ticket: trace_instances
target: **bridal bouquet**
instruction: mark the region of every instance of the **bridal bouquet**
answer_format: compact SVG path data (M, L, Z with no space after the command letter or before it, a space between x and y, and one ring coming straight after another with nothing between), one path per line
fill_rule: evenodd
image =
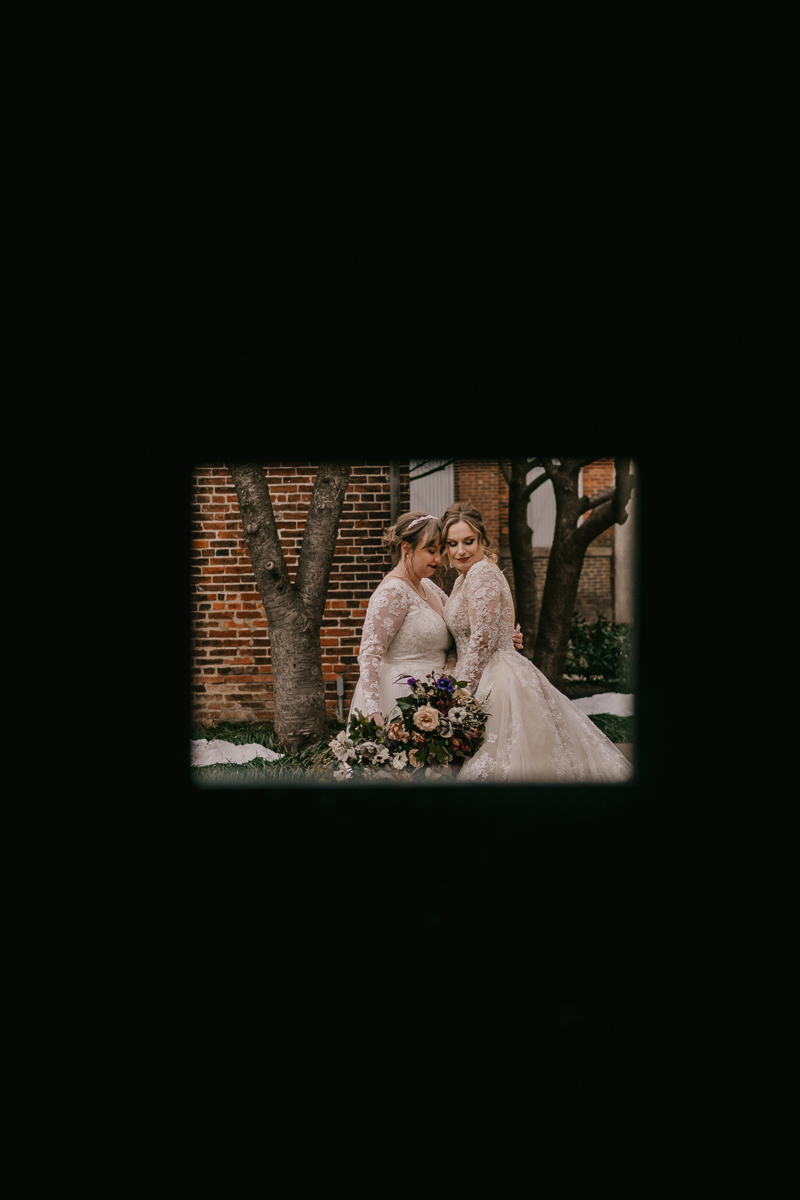
M406 682L411 693L396 700L397 715L392 714L382 728L355 710L348 727L328 744L340 763L333 776L339 780L352 778L355 769L360 776L384 778L391 777L408 781L415 777L440 778L453 773L452 762L470 757L481 747L488 714L462 682L448 676L429 673L424 681L409 677Z

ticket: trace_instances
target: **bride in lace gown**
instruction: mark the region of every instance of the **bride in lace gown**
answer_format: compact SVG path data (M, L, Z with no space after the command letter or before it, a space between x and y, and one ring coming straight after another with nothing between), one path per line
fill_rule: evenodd
M406 682L409 676L424 678L429 671L441 672L456 663L453 641L442 614L448 596L430 580L441 560L441 524L437 517L413 511L402 516L384 533L384 544L398 562L396 567L386 575L370 598L365 618L359 655L360 676L351 703L350 714L357 710L382 726L399 696L410 694Z
M454 674L466 682L479 701L488 695L488 716L483 747L462 768L458 777L460 781L511 782L620 782L630 778L633 769L623 753L527 659L515 652L513 641L513 602L507 581L491 557L491 547L479 512L467 502L450 506L443 517L443 545L451 564L460 572L444 610L444 618L457 643L457 664Z
M359 655L360 676L350 707L350 716L356 710L382 725L394 707L398 696L409 695L406 681L409 677L424 678L428 672L452 672L455 665L454 643L444 618L447 594L430 580L441 560L441 521L430 514L413 512L402 515L384 534L384 543L398 565L384 577L370 599L365 618Z

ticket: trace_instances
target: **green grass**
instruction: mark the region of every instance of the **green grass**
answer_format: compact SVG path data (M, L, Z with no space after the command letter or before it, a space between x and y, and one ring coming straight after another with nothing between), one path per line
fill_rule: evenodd
M331 772L338 762L328 747L328 739L305 748L297 755L287 754L276 735L272 723L248 723L225 722L215 725L198 725L191 728L190 737L194 741L205 737L209 742L216 738L239 745L255 743L285 755L281 760L271 761L259 758L245 764L215 764L204 767L190 767L191 778L199 786L265 786L304 781L316 783L334 782ZM593 714L588 718L614 743L633 742L633 718L608 714ZM345 725L336 718L329 721L329 738L334 737Z
M268 785L272 783L288 783L303 780L318 782L332 781L331 771L337 762L327 743L345 726L336 718L329 720L329 739L306 747L296 755L288 754L275 733L273 723L247 723L225 722L215 725L196 725L190 732L191 741L205 738L209 741L219 739L239 745L255 743L284 755L282 759L273 761L257 758L245 764L214 764L204 767L190 767L190 774L195 783L201 786L230 785Z
M633 743L634 717L599 713L601 714L587 714L592 722L614 743Z

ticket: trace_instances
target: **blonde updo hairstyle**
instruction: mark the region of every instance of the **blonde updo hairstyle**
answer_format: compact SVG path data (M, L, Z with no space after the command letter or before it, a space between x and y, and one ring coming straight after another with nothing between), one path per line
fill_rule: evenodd
M468 524L479 537L486 559L496 564L498 560L497 551L486 530L481 514L468 499L449 506L442 517L442 546L443 554L450 563L446 542L450 526L462 521Z
M442 527L439 519L422 512L409 512L400 516L395 523L386 529L383 535L383 543L391 557L394 565L398 565L402 556L401 546L405 541L409 546L409 555L433 545L440 546L442 541Z

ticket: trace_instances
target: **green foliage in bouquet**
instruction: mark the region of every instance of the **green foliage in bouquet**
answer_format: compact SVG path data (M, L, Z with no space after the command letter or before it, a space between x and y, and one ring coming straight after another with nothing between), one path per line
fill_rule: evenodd
M357 711L353 714L348 727L330 742L330 748L339 762L333 778L350 779L355 774L369 778L393 778L406 781L422 773L422 778L440 778L453 773L453 764L469 757L481 747L488 713L468 690L465 683L443 674L428 673L425 681L408 677L409 695L400 697L393 712L382 728Z
M602 681L627 689L633 687L633 625L626 623L613 623L601 615L591 624L576 611L573 617L564 674L588 681Z

